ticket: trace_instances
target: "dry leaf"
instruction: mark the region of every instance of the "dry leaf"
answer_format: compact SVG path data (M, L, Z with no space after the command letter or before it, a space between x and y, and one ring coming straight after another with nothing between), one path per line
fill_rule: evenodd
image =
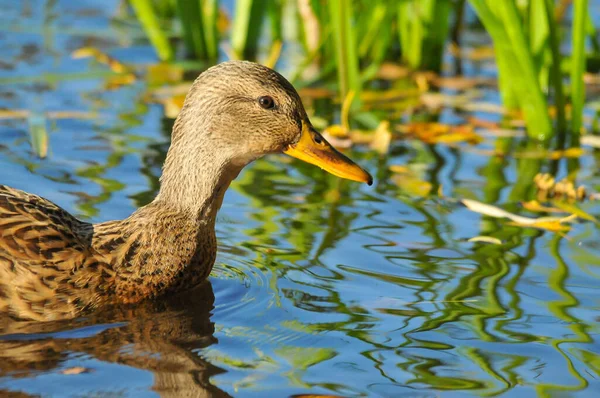
M4 110L0 110L0 119L23 119L28 117L29 113L27 110L10 110L6 109Z
M171 97L155 99L164 106L164 113L167 118L175 119L181 110L183 106L185 98L185 94L181 95L176 95Z
M411 97L417 97L421 92L417 89L408 89L404 88L402 89L392 89L384 91L371 91L365 90L360 93L360 97L362 101L369 103L373 103L396 102L403 101Z
M489 46L466 49L464 49L461 55L464 59L465 58L476 61L480 61L489 59L493 59L495 56L495 52L493 47Z
M388 62L384 62L380 67L377 73L377 78L387 80L395 80L402 79L408 77L410 73L410 69L404 66Z
M565 211L559 208L553 207L549 207L541 205L538 201L534 200L529 201L521 203L523 207L527 210L534 212L560 213L570 213L567 211Z
M389 170L395 173L400 173L404 174L411 173L411 171L407 166L399 165L390 165L389 168Z
M497 218L507 218L513 221L514 225L531 227L549 230L552 231L565 231L569 230L569 226L563 224L573 221L578 216L574 214L567 217L547 217L533 218L516 215L500 208L473 200L467 199L463 199L459 201L464 204L469 210L485 215Z
M481 112L497 114L506 114L507 110L500 105L494 103L480 102L472 102L464 105L462 108L467 111L474 112Z
M178 83L182 81L184 76L184 71L181 66L167 63L159 63L151 65L147 68L146 80L150 86L157 86L161 85L166 84Z
M497 238L488 236L477 236L472 238L468 239L468 242L480 242L494 244L502 244L502 241Z
M475 133L472 126L466 125L453 126L439 123L420 122L416 122L405 126L399 126L399 130L408 136L408 137L417 139L429 144L446 143L467 142L471 144L476 144L482 141L482 137Z
M544 149L536 150L531 150L516 152L514 155L515 158L520 159L551 159L555 160L563 158L578 158L585 154L585 150L581 148L569 148L565 150L548 151Z
M530 227L547 230L553 232L566 232L570 230L570 226L563 223L573 221L577 216L573 215L559 220L542 220L529 225L525 225L515 222L510 222L507 224L522 227Z
M76 50L72 53L72 57L76 59L90 57L94 58L98 62L107 65L113 71L117 73L123 73L130 72L130 69L119 61L111 57L97 49L93 47L84 47Z
M580 141L582 145L587 145L596 148L600 148L600 136L590 135L583 135L580 140Z
M388 121L382 121L380 123L375 131L373 140L369 146L380 154L386 154L388 153L392 135L390 131L390 125Z
M74 375L91 372L91 369L77 366L78 367L72 367L61 370L60 374L67 375Z
M333 137L343 138L348 137L349 132L342 126L340 125L332 125L330 126L329 126L323 130L323 134L326 134Z
M323 136L333 147L338 148L344 149L351 148L353 144L351 139L347 137L337 137L327 133L328 132L323 132Z
M572 147L574 148L569 148L562 151L556 150L558 151L552 151L550 155L551 160L552 159L569 158L578 158L585 154L585 150L579 147Z
M395 174L390 178L398 187L412 195L423 197L429 195L433 187L431 183L420 178L414 171L407 167L398 165L393 165L389 168Z
M298 90L299 95L303 98L312 99L331 98L335 96L335 92L331 90L319 87L305 87Z
M479 78L460 76L437 76L432 79L432 84L436 86L441 88L445 88L455 90L466 90L474 88L479 85L490 85L495 84L495 79L483 78L479 77Z

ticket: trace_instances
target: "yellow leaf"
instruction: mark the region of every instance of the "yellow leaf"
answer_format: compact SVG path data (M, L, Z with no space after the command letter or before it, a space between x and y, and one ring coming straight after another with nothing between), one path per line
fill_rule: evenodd
M377 73L377 78L388 80L397 80L402 79L408 77L410 73L410 69L406 67L401 65L388 62L384 62L380 67Z
M515 222L511 222L508 224L521 227L525 226L526 227L530 227L547 230L554 232L565 232L570 230L570 225L564 224L565 220L569 221L567 216L567 218L559 220L542 220L529 224L522 224Z
M76 59L90 57L94 58L98 62L107 65L113 71L119 73L124 73L129 71L129 68L127 67L119 61L111 57L97 49L92 47L84 47L74 51L71 55Z
M485 204L474 200L466 199L462 199L461 201L465 206L471 210L491 217L500 218L507 218L513 221L512 225L523 226L538 228L557 232L562 231L567 231L571 228L563 223L570 222L577 218L577 215L571 215L567 217L547 217L533 218L520 216L491 205Z
M565 150L558 150L550 152L549 158L554 160L562 158L578 158L585 154L585 153L584 149L580 148L569 148Z
M429 195L432 189L432 184L419 178L414 171L408 168L404 168L401 166L392 166L389 168L396 173L390 178L397 186L412 195L417 196L425 196Z
M29 114L30 113L26 110L15 110L3 109L5 110L0 110L0 119L20 119L27 118Z
M554 207L549 207L541 205L538 201L534 200L529 201L521 203L523 207L527 210L534 212L538 212L559 213L568 213L570 212Z
M395 173L409 173L410 171L411 170L407 167L402 165L390 165L389 167L390 171L394 172Z
M278 40L276 40L272 45L269 54L268 58L263 62L264 65L269 67L270 68L274 68L280 56L282 48L282 41Z
M347 94L343 101L342 106L340 118L342 125L346 131L350 130L349 118L349 114L352 103L356 93L354 90L350 90Z
M65 369L60 372L64 375L75 375L85 373L89 373L91 370L87 368L78 366L74 367L72 367Z
M376 151L381 154L385 154L388 152L391 141L392 136L389 128L390 126L389 121L382 121L380 123L375 131L373 140L369 146Z
M403 129L405 134L412 138L418 139L426 143L432 144L441 143L446 143L467 142L471 144L476 144L482 141L482 137L475 133L472 126L468 125L452 126L439 123L415 122L408 125Z
M323 130L323 134L327 134L331 136L340 138L344 138L348 136L348 132L343 126L339 125L332 125Z
M184 71L181 66L165 63L159 63L148 66L147 72L146 79L149 85L153 86L157 86L165 84L178 83L182 81L184 76Z

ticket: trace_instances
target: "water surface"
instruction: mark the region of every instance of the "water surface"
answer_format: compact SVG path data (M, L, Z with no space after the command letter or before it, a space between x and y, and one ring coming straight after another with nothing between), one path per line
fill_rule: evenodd
M255 162L242 173L228 192L218 219L219 255L209 283L184 296L131 308L112 308L71 321L43 324L13 323L0 326L0 394L11 392L48 396L287 396L308 392L349 396L449 396L506 394L510 396L563 395L593 396L600 391L599 326L600 285L598 231L593 222L577 222L569 233L561 234L510 225L507 221L483 217L457 204L455 198L473 198L530 216L518 204L534 194L527 171L554 171L566 175L566 162L526 161L512 157L491 157L483 150L495 147L501 139L485 134L485 140L474 148L427 145L414 141L395 141L385 158L362 146L349 154L373 173L377 182L372 187L334 178L313 167L277 155ZM3 11L0 21L0 109L28 111L29 118L9 117L0 120L0 183L42 195L91 223L124 217L150 200L157 191L160 168L167 148L172 120L166 119L161 105L147 102L148 85L143 77L130 84L110 88L106 67L88 59L72 59L70 53L83 46L94 46L126 63L140 67L157 61L137 26L121 21L119 1L31 2L0 1ZM599 187L597 151L587 147L585 155L575 160L578 181L593 189ZM49 131L49 156L41 160L32 152L27 133L33 124ZM406 165L417 177L416 187L429 186L432 195L422 196L405 184L398 185L389 165ZM475 111L468 114L448 106L439 117L443 123L463 123L469 115L496 121L498 116ZM493 60L464 63L466 74L496 75ZM501 246L469 242L468 238L485 234L502 240ZM492 88L482 88L482 101L498 102L498 93ZM598 204L589 201L580 207L593 216L599 212ZM516 149L523 143L517 138L502 141ZM51 117L58 111L73 113L72 117ZM317 107L315 115L331 117Z

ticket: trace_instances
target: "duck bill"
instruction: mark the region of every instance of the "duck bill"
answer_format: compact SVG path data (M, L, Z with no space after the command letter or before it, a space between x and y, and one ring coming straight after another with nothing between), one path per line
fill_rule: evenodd
M321 136L323 135L314 130L308 123L302 122L302 133L298 142L290 145L284 150L284 153L319 167L332 174L339 177L359 182L364 182L371 186L373 180L371 175L347 157L338 151Z

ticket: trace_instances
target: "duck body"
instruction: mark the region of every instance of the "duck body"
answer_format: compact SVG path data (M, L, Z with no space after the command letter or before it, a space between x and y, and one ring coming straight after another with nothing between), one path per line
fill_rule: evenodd
M371 183L371 176L335 149L312 127L297 93L291 84L276 72L266 67L246 61L230 61L215 66L202 73L192 85L175 123L161 178L160 191L154 200L125 219L94 224L82 222L55 204L38 196L0 185L0 313L19 319L47 321L74 317L83 311L100 307L109 303L133 303L188 289L208 278L216 257L215 219L227 189L243 168L254 160L270 153L285 153L321 167L339 177Z
M73 317L82 311L114 302L133 303L167 293L180 291L196 286L208 276L216 258L216 241L213 223L198 223L194 216L161 204L153 203L140 209L124 220L93 224L80 221L53 203L38 196L0 185L0 312L6 312L19 319L50 320Z

